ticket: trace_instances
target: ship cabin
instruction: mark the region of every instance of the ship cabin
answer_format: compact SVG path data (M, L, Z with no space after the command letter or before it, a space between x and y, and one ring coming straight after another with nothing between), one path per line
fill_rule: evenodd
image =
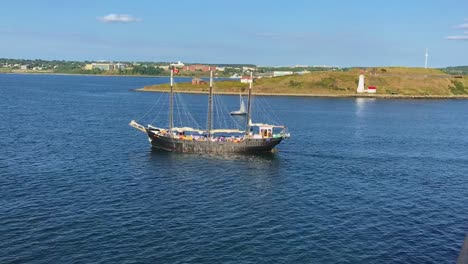
M250 124L254 127L251 127L251 132L250 136L254 138L272 138L281 137L281 133L285 127L283 126L279 126L264 124Z

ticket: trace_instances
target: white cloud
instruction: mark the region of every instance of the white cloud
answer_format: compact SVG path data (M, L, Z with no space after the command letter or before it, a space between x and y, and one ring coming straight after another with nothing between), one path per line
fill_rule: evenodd
M98 20L104 23L124 23L141 22L142 20L143 19L133 17L133 16L125 14L110 14L102 17L98 17Z
M468 41L468 31L465 31L468 30L468 23L464 23L456 26L454 26L454 28L459 29L465 30L462 35L454 35L445 37L446 40L455 40ZM467 22L468 22L468 18L463 19Z
M457 36L448 36L444 38L447 40L459 40L468 41L468 35L459 35Z
M455 26L455 28L460 29L468 29L468 23L466 23L459 25Z
M290 40L304 40L318 38L319 36L318 34L310 32L291 32L287 33L281 32L283 33L263 32L259 32L257 33L248 33L249 36L254 36L254 37L266 39L281 40L285 41Z

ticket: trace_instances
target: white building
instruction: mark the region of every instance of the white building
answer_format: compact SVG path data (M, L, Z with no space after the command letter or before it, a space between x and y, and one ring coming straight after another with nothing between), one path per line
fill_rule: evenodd
M252 78L251 80L250 76L244 76L240 79L241 83L250 83L252 82Z
M178 68L181 68L185 66L185 64L180 61L176 62L178 63L171 63L170 66Z
M114 64L110 62L108 63L103 62L100 62L96 63L92 63L91 65L92 69L99 69L105 71L109 71L114 70ZM87 67L86 65L85 67Z
M273 77L283 76L292 75L295 73L291 71L274 71L273 73Z
M243 66L242 69L244 72L247 71L255 71L255 69L256 68L252 67Z
M114 66L115 69L125 69L126 68L126 64L120 63L116 63Z

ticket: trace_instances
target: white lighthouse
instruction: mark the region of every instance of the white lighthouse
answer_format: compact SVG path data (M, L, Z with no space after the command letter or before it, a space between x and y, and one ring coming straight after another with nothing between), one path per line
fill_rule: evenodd
M366 92L364 90L365 85L364 87L365 78L363 74L362 74L359 76L359 80L357 89L357 93L362 93Z

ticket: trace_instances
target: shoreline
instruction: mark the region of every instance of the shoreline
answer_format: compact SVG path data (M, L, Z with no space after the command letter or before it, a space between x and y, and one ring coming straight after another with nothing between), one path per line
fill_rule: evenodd
M44 72L0 72L0 74L7 74L34 75L56 75L75 76L73 75L82 76L89 76L110 77L133 77L152 78L168 78L171 76L169 75L116 75L108 74L110 75L100 74L93 74L73 73L64 73ZM175 78L193 78L193 76L178 76ZM209 76L207 77L200 77L203 78L209 78ZM228 78L226 77L220 77L223 78Z
M262 96L299 97L334 98L370 98L393 99L429 99L444 100L449 99L466 100L468 99L468 95L402 95L380 94L320 94L278 93L254 93L254 95ZM128 77L151 78L167 78L171 76L141 75L113 75L91 74L60 73L38 72L0 72L0 74L40 75L58 75L71 76L75 75L80 76L88 76L111 77ZM149 90L142 88L129 89L138 92L153 92L168 93L168 90ZM208 94L208 91L193 91L185 90L183 91L177 91L177 93L194 94ZM226 95L239 95L239 93L233 92L218 92L215 94ZM176 78L194 78L191 76L179 76Z
M283 93L278 93L274 94L270 93L253 93L253 95L262 96L302 97L312 97L335 98L371 98L394 99L460 99L458 100L468 99L468 95L446 95L448 96L440 95L400 95L378 94L305 94ZM170 93L166 90L149 90L142 88L130 89L136 92L149 92ZM177 93L192 94L208 94L208 91L177 91ZM239 93L231 92L218 92L215 94L226 95L239 95Z

